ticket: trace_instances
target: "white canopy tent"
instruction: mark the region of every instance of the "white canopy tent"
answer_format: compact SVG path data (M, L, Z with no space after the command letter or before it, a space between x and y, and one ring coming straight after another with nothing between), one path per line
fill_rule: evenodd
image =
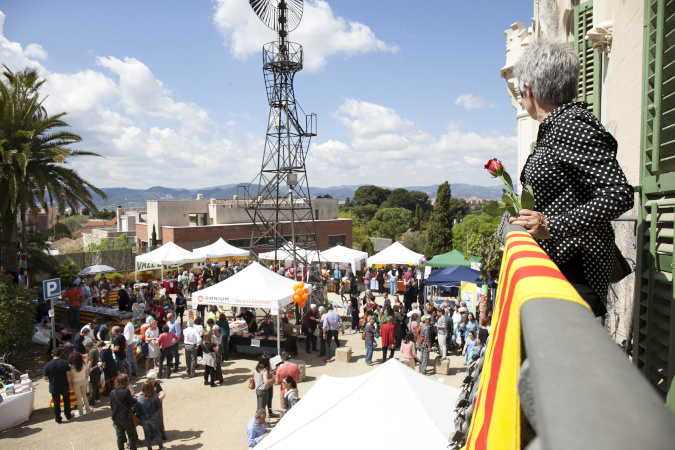
M365 260L366 265L368 262L368 253L352 249L339 245L321 252L321 257L325 260L332 263L350 263L352 266L352 270L355 274L356 271L361 269L361 261Z
M212 286L194 293L192 299L192 308L196 309L198 305L214 305L222 307L239 307L270 308L277 317L277 350L280 351L279 330L279 309L291 303L294 295L293 286L298 282L279 275L254 261L234 276L226 279Z
M425 256L415 252L407 248L398 242L395 242L375 255L369 258L368 262L372 264L396 264L407 265L412 262L413 264L420 261Z
M376 413L368 415L368 427L358 427L351 429L350 442L377 442L378 448L446 449L454 429L454 415L451 411L461 390L440 383L419 373L394 359L390 360L365 374L353 377L339 378L323 375L315 384L256 447L256 449L296 449L308 442L322 443L326 440L326 432L353 415L355 405L360 405L377 392ZM405 410L406 428L415 432L383 433L373 433L373 430L384 430L399 422L401 409Z
M183 248L172 242L168 242L155 250L136 257L135 262L136 272L141 268L161 268L163 279L163 270L164 266L177 266L182 264L200 262L205 261L205 256L197 255Z
M194 249L193 253L209 258L239 257L245 257L249 256L250 252L249 250L241 249L229 244L221 237L215 243L202 247Z
M297 256L310 261L318 261L323 257L319 252L296 247L295 252ZM293 248L288 245L276 249L276 260L289 261L293 261ZM275 250L258 254L258 259L265 260L275 260Z

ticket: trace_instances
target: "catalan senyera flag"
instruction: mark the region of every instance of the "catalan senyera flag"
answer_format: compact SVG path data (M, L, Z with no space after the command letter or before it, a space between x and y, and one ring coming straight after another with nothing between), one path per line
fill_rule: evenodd
M520 421L521 415L517 387L519 371L522 363L520 309L525 302L534 298L547 298L576 302L589 308L551 260L528 233L512 231L507 237L501 269L493 316L491 334L475 403L474 411L465 449L469 450L520 449Z

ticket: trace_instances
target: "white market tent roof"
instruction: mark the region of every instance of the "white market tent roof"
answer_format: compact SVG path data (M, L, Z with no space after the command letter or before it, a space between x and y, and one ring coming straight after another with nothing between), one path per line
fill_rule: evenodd
M353 416L355 405L371 404L374 414L368 414L368 427L354 427L350 429L350 442L376 442L378 448L445 449L454 430L454 416L453 409L460 390L440 383L434 379L423 375L394 359L390 360L365 374L353 377L339 378L323 375L289 412L279 421L270 434L257 445L255 449L297 449L309 442L320 443L326 440L326 430L334 429L337 424L344 423L344 418ZM374 430L386 430L400 421L400 410L405 410L406 430L415 432L374 433Z
M221 236L215 243L202 247L194 249L193 253L209 258L239 257L245 257L251 253L247 250L238 248L227 243Z
M352 249L339 245L321 252L321 257L326 261L333 263L351 263L353 271L360 270L361 261L366 260L366 264L368 261L368 253Z
M393 244L368 259L368 262L372 264L396 264L407 265L412 262L413 264L420 261L424 256L424 255L414 252L398 242L394 242Z
M319 252L296 247L295 250L296 255L308 261L318 261L323 258L323 255ZM286 245L276 250L276 260L291 261L293 260L293 249L290 245ZM275 250L258 254L258 259L265 260L275 260Z
M139 270L139 263L145 263L144 266L148 268L154 267L173 266L189 263L201 262L205 261L205 256L197 255L183 248L172 242L168 242L155 250L136 257L136 269Z
M266 308L279 309L292 302L294 292L293 287L297 281L278 275L257 262L251 262L248 266L236 274L210 287L193 293L192 308L196 309L198 305L215 305L223 307L230 306Z

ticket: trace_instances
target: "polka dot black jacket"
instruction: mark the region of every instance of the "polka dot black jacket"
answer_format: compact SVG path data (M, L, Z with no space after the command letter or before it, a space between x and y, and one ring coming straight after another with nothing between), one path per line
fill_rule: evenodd
M534 151L528 158L521 175L521 183L534 187L535 209L547 216L551 240L537 240L540 245L557 265L563 264L579 253L582 257L584 273L590 284L601 299L605 300L614 259L614 232L609 222L632 208L634 200L633 191L616 159L617 143L613 136L607 132L594 115L586 109L586 103L568 103L557 108L540 124Z

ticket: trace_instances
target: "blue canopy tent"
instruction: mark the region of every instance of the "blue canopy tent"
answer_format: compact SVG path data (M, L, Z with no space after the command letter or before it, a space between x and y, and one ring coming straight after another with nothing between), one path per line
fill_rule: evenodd
M432 271L430 275L425 281L426 293L425 299L428 295L429 289L435 286L441 288L447 292L451 292L451 288L457 288L458 291L461 286L461 282L467 282L474 283L478 286L482 286L483 282L480 278L480 272L463 266L456 266L452 267L448 267ZM492 280L487 284L491 289L496 287L496 283Z

